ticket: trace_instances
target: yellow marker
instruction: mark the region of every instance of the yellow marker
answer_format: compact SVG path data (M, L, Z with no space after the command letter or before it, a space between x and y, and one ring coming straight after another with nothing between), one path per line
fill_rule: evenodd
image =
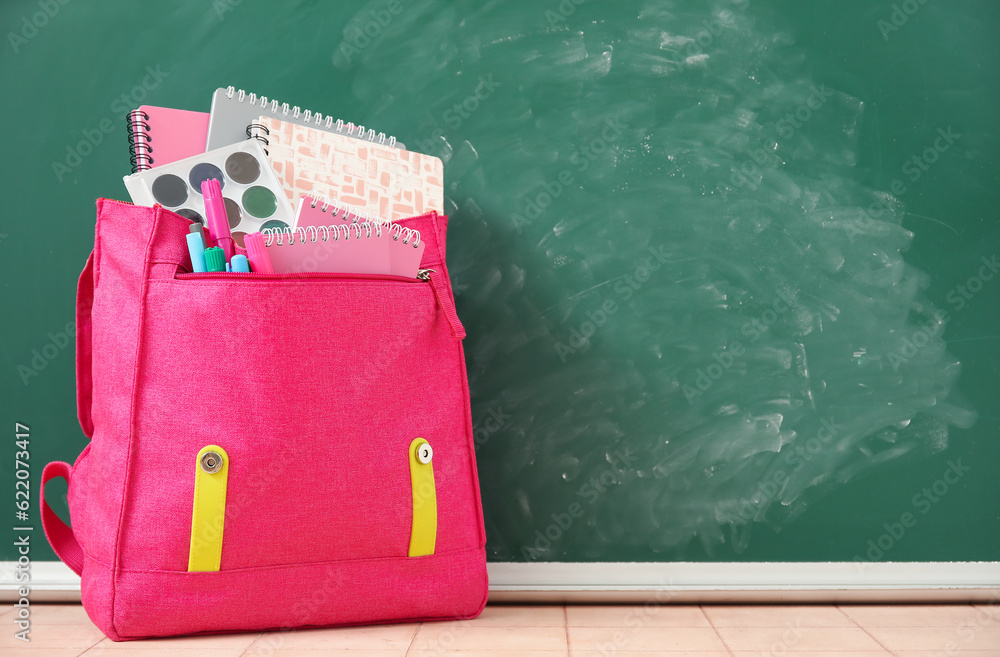
M416 438L409 446L409 458L412 488L413 506L413 517L408 557L414 557L434 554L437 528L437 503L432 461L433 450L424 438Z
M201 449L197 455L190 545L188 571L193 572L220 571L229 461L227 453L220 446L210 445Z

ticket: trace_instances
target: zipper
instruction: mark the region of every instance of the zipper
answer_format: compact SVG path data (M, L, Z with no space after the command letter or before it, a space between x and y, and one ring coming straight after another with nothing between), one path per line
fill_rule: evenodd
M437 272L432 269L419 269L416 278L383 274L359 274L312 272L307 273L203 272L176 273L175 278L181 280L318 280L363 280L392 281L410 283L429 283L436 299L443 312L455 339L460 340L467 335L458 317L450 292L441 276L431 276Z
M322 272L289 273L233 272L182 272L175 275L177 280L230 280L234 279L255 280L317 280L377 280L407 282L411 283L426 282L430 280L430 274L434 273L434 269L420 269L416 278L385 274L332 273Z

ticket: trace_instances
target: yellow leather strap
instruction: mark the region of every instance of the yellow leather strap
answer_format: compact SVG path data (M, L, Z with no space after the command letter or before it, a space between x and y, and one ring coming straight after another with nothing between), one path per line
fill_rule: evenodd
M220 571L224 526L229 459L224 449L215 445L209 445L202 448L198 453L195 464L195 479L188 572Z
M433 470L432 453L428 441L422 438L417 438L411 442L409 449L409 459L412 489L413 507L413 518L408 556L413 557L434 554L437 528L437 510L436 493Z

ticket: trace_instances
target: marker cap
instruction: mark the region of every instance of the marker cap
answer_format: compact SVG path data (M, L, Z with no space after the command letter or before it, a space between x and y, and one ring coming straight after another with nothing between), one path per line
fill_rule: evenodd
M231 264L231 268L232 272L250 273L250 268L247 256L241 254L237 254L232 257Z
M270 258L265 246L265 241L261 233L255 232L245 236L244 243L247 250L247 254L253 271L259 273L274 273Z
M211 247L204 250L204 256L206 264L206 268L208 272L221 272L225 271L226 261L223 249L216 247Z

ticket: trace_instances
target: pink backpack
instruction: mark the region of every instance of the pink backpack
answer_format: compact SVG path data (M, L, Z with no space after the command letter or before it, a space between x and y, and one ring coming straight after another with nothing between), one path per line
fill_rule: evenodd
M191 221L161 208L99 200L95 248L80 277L77 302L77 379L79 420L90 441L73 466L55 461L44 468L41 485L55 476L67 479L71 529L41 500L44 531L57 555L82 578L82 601L92 621L115 641L175 635L476 617L487 600L485 547L462 338L444 258L447 217L432 213L400 222L419 231L426 245L421 265L425 280L386 276L326 274L191 274L185 239Z

